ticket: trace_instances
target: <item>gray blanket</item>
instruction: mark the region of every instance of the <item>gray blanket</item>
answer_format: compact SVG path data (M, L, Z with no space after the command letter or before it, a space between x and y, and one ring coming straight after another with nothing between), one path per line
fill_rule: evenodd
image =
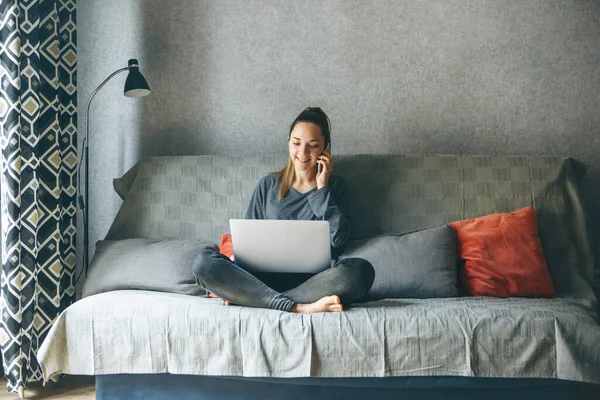
M574 301L563 299L526 299L468 298L387 300L356 305L342 313L299 315L271 310L221 305L219 300L182 295L143 291L114 291L89 297L75 303L62 313L39 350L38 358L46 380L62 373L87 375L137 373L156 373L221 375L255 377L329 377L450 376L532 378L555 378L600 384L600 326L594 311Z

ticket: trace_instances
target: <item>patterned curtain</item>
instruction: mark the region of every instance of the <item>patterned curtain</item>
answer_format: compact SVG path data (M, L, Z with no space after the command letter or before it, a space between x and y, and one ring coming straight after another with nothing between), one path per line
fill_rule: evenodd
M76 212L76 168L77 162L76 131L76 0L0 0L0 37L1 85L0 89L1 149L1 215L2 235L1 312L0 341L5 375L8 381L8 391L17 392L22 396L28 381L42 379L41 371L36 359L36 352L59 313L75 300L74 276L76 256L75 218Z

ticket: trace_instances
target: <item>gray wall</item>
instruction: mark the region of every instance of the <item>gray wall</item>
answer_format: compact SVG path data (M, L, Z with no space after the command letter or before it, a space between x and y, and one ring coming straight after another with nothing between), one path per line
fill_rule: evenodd
M591 0L567 1L518 0L356 1L219 0L82 0L78 2L79 93L80 125L83 129L85 104L93 88L116 69L127 65L127 58L138 58L152 89L152 96L134 100L121 96L126 73L116 77L95 97L91 115L91 242L103 238L121 202L112 190L112 179L124 173L139 157L153 155L220 154L243 155L286 152L287 127L304 106L319 105L329 113L333 125L333 153L405 153L542 154L577 157L591 165L584 191L594 226L600 226L600 45L600 2Z

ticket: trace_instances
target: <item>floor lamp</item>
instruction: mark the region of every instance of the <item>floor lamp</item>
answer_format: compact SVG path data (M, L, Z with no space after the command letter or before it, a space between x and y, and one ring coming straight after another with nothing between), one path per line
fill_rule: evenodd
M78 185L79 191L79 206L83 213L84 221L84 262L83 271L87 277L89 262L89 166L89 155L88 144L89 122L89 114L91 102L99 90L112 78L116 75L124 71L129 71L124 87L124 95L128 97L142 97L150 94L150 89L146 80L140 72L137 59L129 59L128 66L117 70L107 77L92 93L86 105L85 128L85 135L83 141L83 153L85 169L85 176L84 180L85 192L85 196L82 196L80 184ZM81 161L80 159L78 177L81 177Z

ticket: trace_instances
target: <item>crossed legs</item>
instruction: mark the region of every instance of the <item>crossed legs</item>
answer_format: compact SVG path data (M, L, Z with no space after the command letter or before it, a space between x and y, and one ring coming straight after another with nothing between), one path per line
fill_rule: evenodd
M374 279L374 269L368 261L358 258L348 258L340 261L331 268L313 276L298 286L282 293L272 289L255 276L231 262L228 258L212 249L207 248L200 253L193 264L193 272L199 285L218 296L232 303L245 306L274 309L292 312L307 313L337 311L343 311L343 304L348 304L364 296L371 287Z

